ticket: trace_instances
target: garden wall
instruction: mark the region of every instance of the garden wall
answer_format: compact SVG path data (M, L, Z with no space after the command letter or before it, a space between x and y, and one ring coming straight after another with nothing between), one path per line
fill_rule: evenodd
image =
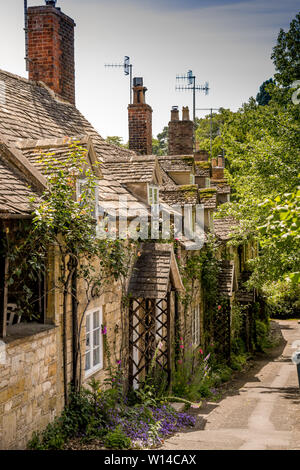
M61 412L63 405L62 381L61 370L58 366L57 343L57 328L45 325L19 324L12 327L9 335L5 340L5 346L2 345L2 353L0 365L0 449L4 450L17 449L25 449L28 442L31 438L34 431L41 430Z

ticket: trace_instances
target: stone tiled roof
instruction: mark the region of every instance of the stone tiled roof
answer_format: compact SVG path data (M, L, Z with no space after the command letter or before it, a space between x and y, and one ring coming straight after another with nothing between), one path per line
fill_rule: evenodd
M46 139L32 140L20 139L15 143L16 147L20 149L25 157L41 172L44 172L47 160L55 160L58 167L59 167L61 163L66 163L72 152L70 145L75 142L85 151L87 151L87 137L79 136L81 137Z
M199 192L200 204L203 204L205 209L216 209L217 203L216 191L211 191L210 187L206 189L200 189Z
M189 172L189 173L193 171L194 163L193 155L184 156L180 155L177 155L173 156L159 156L158 159L161 166L166 172L174 171L175 172Z
M153 181L155 177L155 171L157 170L158 166L157 160L155 156L148 156L146 157L141 156L133 158L115 161L114 159L107 159L104 165L108 172L116 178L119 182L124 184L129 183L149 183Z
M181 186L163 186L160 190L160 196L163 201L170 205L179 205L190 204L194 205L198 203L198 194L197 185L185 185Z
M222 181L216 180L211 179L211 187L217 189L218 194L230 194L231 192L231 188L229 184L228 184L226 180Z
M234 284L234 265L232 262L226 261L222 261L220 264L220 271L218 275L218 279L219 293L224 296L232 296Z
M129 295L136 298L148 298L163 299L167 294L170 281L176 289L183 289L183 286L174 254L172 245L153 243L144 243L139 256L135 264L129 284L128 291Z
M214 230L216 237L223 241L226 241L230 239L235 230L239 225L239 223L235 218L231 217L224 217L222 218L215 218L214 221Z
M136 154L132 151L107 143L77 109L71 104L62 100L43 84L34 82L0 70L0 80L3 85L5 93L5 98L0 103L0 133L4 135L11 143L21 139L41 139L90 135L93 140L94 146L100 160L104 160L108 157L128 157Z
M33 208L29 201L29 198L37 196L37 192L30 188L31 182L16 168L11 165L10 164L0 151L0 218L7 214L13 215L26 216L31 214Z
M51 146L56 139L67 139L74 136L89 136L92 141L94 150L98 161L103 162L110 158L119 159L129 159L137 155L133 152L114 145L108 144L96 131L78 110L71 104L62 100L43 84L30 81L0 70L0 80L3 85L4 97L0 102L0 132L6 139L9 145L18 145L36 167L41 169L39 158L39 153L37 149L41 142L53 141L48 150L54 149ZM137 203L137 199L132 196L101 164L101 170L107 183L103 182L101 187L102 191L107 190L107 195L101 194L106 203L112 203L122 195L127 195L132 202ZM65 148L60 148L55 145L57 153L63 158ZM32 145L30 149L30 140ZM29 148L23 149L24 146Z
M195 162L195 175L197 176L206 177L210 177L210 171L211 173L210 167L210 163L208 162Z

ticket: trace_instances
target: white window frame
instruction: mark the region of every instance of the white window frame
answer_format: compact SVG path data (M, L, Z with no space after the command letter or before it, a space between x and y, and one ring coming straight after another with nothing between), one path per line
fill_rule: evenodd
M99 213L99 189L97 185L96 185L94 189L95 193L95 204L93 214L92 214L95 220L98 221ZM85 185L87 183L87 179L85 178L81 178L76 181L76 195L77 201L80 197L82 192L81 189L81 185Z
M211 186L211 178L209 177L205 177L205 188L210 188Z
M201 341L201 334L200 327L201 329L200 322L200 306L199 304L193 309L192 326L192 342L194 346L199 346Z
M103 320L103 310L101 305L100 307L92 309L86 312L86 340L85 347L84 362L85 378L86 378L98 371L103 369L103 351L104 353L103 342L102 328ZM94 351L99 347L99 363L93 365L94 355ZM90 354L90 368L86 370L86 358L87 354ZM97 343L95 346L94 335L95 331L98 336L99 346ZM98 315L98 321L95 327L94 320L94 315L96 312ZM87 329L88 321L89 323L89 329ZM89 339L89 347L88 344L88 337Z
M190 176L190 184L194 185L195 183L195 175L191 173Z
M148 185L148 201L149 205L155 204L159 204L159 187L156 185ZM156 193L156 198L155 196Z

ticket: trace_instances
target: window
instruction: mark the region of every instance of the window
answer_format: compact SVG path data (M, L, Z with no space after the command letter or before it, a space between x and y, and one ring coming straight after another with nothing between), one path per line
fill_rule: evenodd
M200 343L200 307L199 305L195 307L193 311L192 326L192 341L195 346L198 346Z
M206 177L208 178L205 178L205 186L206 188L210 188L211 186L210 182L210 178Z
M190 184L195 184L195 175L194 174L190 174Z
M90 310L86 315L86 340L85 363L85 376L89 375L98 370L103 368L103 342L101 329L102 321L102 308L94 310Z
M98 209L99 203L99 193L97 185L94 189L94 193L92 199L91 197L91 202L92 204L93 202L94 206L92 213L92 215L97 221L99 213ZM77 181L76 192L77 199L79 199L82 194L86 189L87 180L85 179L80 179Z
M158 204L159 202L159 189L158 187L153 185L149 185L148 188L148 201L150 205L154 204Z

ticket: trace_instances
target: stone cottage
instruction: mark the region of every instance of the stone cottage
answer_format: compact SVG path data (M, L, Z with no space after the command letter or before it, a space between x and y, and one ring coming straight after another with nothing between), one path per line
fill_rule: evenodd
M183 303L186 288L184 276L186 264L204 250L210 233L215 233L220 245L219 254L221 266L219 287L230 300L239 287L241 296L245 301L248 294L243 291L242 280L246 259L254 254L246 247L238 251L225 247L236 222L213 218L217 206L229 200L230 188L224 177L224 160L209 162L205 152L193 152L193 126L186 107L180 122L178 108L173 108L169 136L169 155L160 157L152 156L152 109L146 102L146 90L140 77L134 79L134 101L128 108L129 124L129 150L108 144L75 107L74 21L53 5L28 8L28 50L29 80L0 70L0 81L5 97L0 103L0 344L0 449L24 449L33 431L42 429L61 412L65 399L62 310L62 294L50 288L59 272L59 265L54 248L49 254L49 278L41 278L36 288L41 300L36 307L38 321L25 321L17 312L17 292L7 282L9 263L5 246L10 237L18 236L31 224L32 206L29 202L31 196L39 197L47 186L47 178L39 157L50 153L59 163L68 155L70 142L77 141L86 151L88 162L98 178L96 211L99 225L105 220L114 223L119 234L122 220L126 220L125 232L134 226L130 234L138 243L127 278L122 282L112 279L110 289L93 298L85 315L81 340L82 383L86 384L92 377L103 382L107 364L101 332L102 325L106 326L114 360L119 359L119 350L123 352L129 386L137 387L147 372L153 353L160 343L160 351L156 358L170 381L172 369L175 365L179 331L184 332L184 342L198 346L204 343L205 293L199 277L192 280L193 288L190 303ZM68 302L66 379L71 383L73 374L74 306L70 298ZM201 247L189 235L195 229L197 205L203 209L203 234ZM152 223L149 240L142 240L135 219L140 215ZM190 229L173 242L172 232L177 219ZM165 218L170 222L169 237L159 235ZM83 306L80 298L75 315L82 315ZM226 319L230 336L230 308ZM122 303L125 294L128 301L125 311ZM80 280L77 287L81 292Z

